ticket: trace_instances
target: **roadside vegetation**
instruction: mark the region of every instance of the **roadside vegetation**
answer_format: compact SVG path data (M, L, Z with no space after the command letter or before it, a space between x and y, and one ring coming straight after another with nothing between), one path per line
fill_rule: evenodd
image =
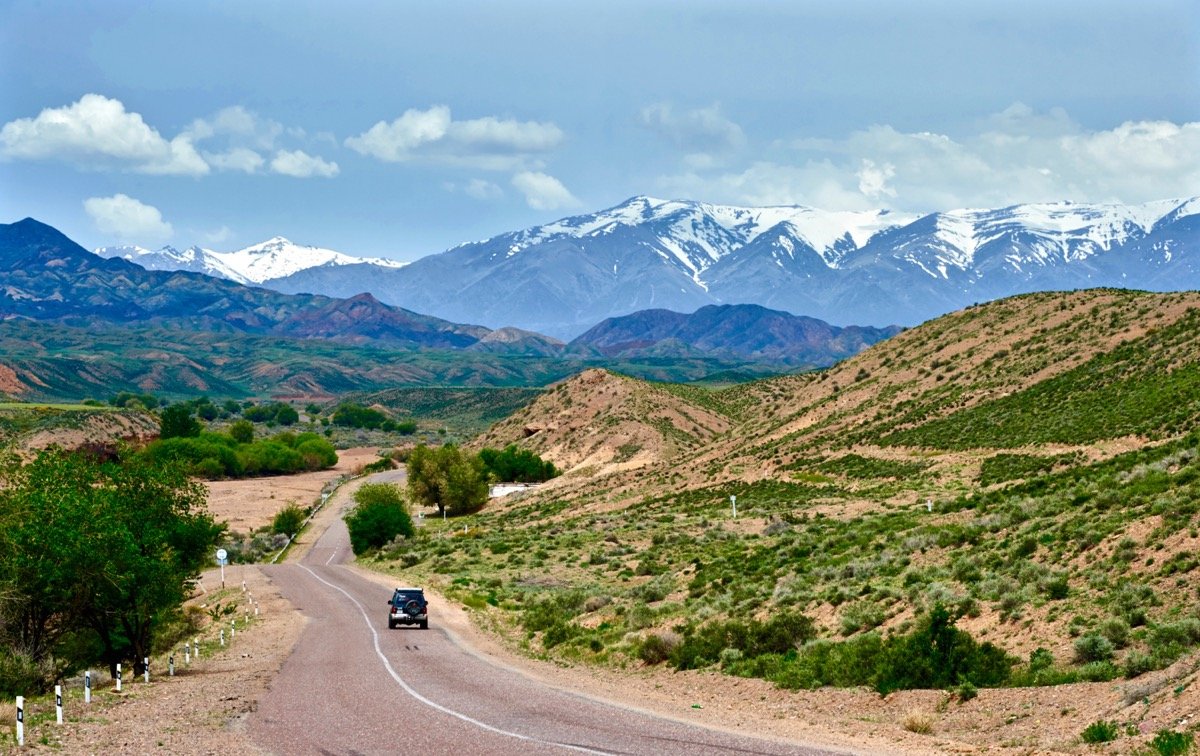
M4 465L0 501L0 695L29 694L49 689L55 681L89 664L103 663L113 672L117 663L130 663L135 672L141 672L143 659L192 632L193 626L181 607L202 567L206 565L223 528L204 512L204 492L180 467L155 464L136 456L122 460L103 460L92 455L48 450L25 465L13 460Z
M668 393L676 398L653 431L676 441L645 466L483 507L447 527L430 520L414 536L366 555L377 567L440 586L469 607L489 608L534 655L615 666L663 664L682 669L704 667L771 680L785 688L868 685L881 692L911 687L938 687L968 701L979 688L1107 681L1122 685L1187 658L1200 663L1200 437L1200 394L1192 385L1200 355L1200 309L1180 306L1186 295L1085 292L1022 297L958 313L913 330L821 374L778 378L716 390L678 385L628 392L637 403ZM539 428L539 407L565 425L587 391L622 391L618 382L590 381L549 390L529 410L503 423L514 440ZM654 405L599 405L606 414L591 422L592 433L611 427L613 460L629 459L628 423L655 416ZM572 448L539 432L518 445L540 451ZM704 436L696 417L727 417L730 430Z

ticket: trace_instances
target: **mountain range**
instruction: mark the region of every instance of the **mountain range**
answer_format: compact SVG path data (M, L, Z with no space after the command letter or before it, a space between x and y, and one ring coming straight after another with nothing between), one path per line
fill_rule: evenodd
M1166 200L1134 205L1056 203L945 211L922 216L884 211L830 212L804 207L745 208L638 196L608 209L461 245L402 266L342 257L292 270L262 264L257 282L279 291L345 297L368 291L382 302L458 322L513 326L569 340L605 319L653 308L689 313L711 304L753 304L822 319L833 324L912 325L968 305L1025 292L1110 286L1165 291L1200 287L1200 267L1194 252L1200 241L1200 198Z

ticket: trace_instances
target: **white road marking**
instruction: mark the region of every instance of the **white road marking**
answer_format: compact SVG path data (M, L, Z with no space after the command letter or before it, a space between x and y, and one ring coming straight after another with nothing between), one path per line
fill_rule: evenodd
M337 553L337 549L334 549L329 558L325 564L328 565L330 564Z
M345 595L359 610L373 637L374 650L389 674L405 692L416 700L436 710L493 733L521 740L583 753L594 754L598 756L611 756L611 752L595 750L580 746L543 740L530 736L498 728L432 701L416 691L398 674L382 651L378 633L362 604L344 589L322 578L304 564L300 566L311 574L315 579Z

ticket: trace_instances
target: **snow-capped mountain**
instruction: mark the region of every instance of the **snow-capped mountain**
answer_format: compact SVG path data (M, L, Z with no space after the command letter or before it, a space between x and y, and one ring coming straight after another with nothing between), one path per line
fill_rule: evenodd
M179 270L202 273L246 284L260 284L268 280L285 277L300 271L323 266L341 266L366 264L386 269L402 268L406 263L379 258L357 258L334 250L296 244L283 237L278 236L264 242L231 252L219 252L195 246L181 252L169 246L154 251L135 246L104 247L93 251L105 258L118 257L136 263L149 270Z
M654 308L691 312L709 304L757 304L842 325L912 325L973 303L1029 291L1107 286L1164 290L1200 288L1200 198L1156 201L1137 205L1052 203L1018 205L997 209L962 209L917 216L884 211L832 212L803 207L746 208L637 196L612 208L461 245L398 268L396 262L351 264L319 256L329 250L300 253L282 239L218 257L248 280L288 293L313 292L342 298L369 291L382 302L460 322L515 326L568 340L608 318Z

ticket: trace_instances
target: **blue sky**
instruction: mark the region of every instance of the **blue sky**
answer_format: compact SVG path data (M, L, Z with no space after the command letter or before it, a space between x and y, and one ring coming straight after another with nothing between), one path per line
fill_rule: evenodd
M735 204L803 204L829 209L881 207L918 211L1062 200L1134 202L1200 194L1200 4L1190 0L1127 2L587 2L175 2L0 0L0 223L36 216L89 247L125 242L234 249L277 235L358 255L413 259L460 243L611 205L637 194Z

